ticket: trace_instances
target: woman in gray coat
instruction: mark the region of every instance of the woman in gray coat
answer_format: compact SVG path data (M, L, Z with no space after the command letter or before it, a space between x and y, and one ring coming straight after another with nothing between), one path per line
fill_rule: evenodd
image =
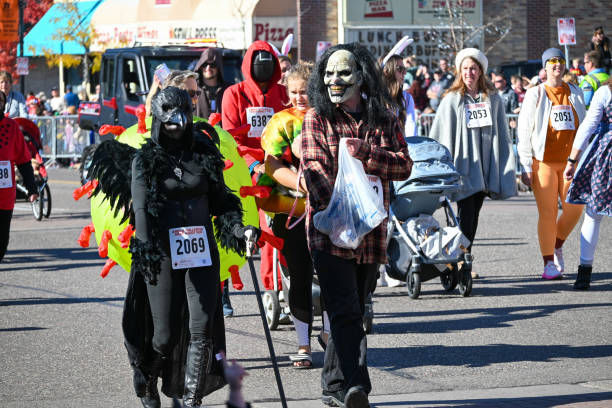
M482 52L472 47L460 51L456 56L455 63L457 74L454 82L446 93L439 106L429 136L447 147L453 156L455 167L461 176L459 189L450 195L450 199L457 202L459 225L464 235L473 243L477 228L479 213L485 198L503 199L516 195L515 159L502 100L486 77L488 60ZM474 278L478 277L477 273L471 272Z

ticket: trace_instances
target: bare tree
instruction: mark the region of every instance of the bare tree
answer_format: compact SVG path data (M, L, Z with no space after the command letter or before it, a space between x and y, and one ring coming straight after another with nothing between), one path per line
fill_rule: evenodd
M485 23L480 25L470 25L465 17L465 10L461 1L444 1L444 6L439 9L440 13L440 27L431 27L430 34L435 37L441 52L450 56L453 56L462 49L472 45L486 36L494 40L483 52L486 54L503 40L510 32L512 28L512 20L506 15L500 15L491 19Z
M90 91L90 73L92 68L92 64L99 67L99 63L95 64L92 59L99 58L99 53L91 53L90 47L95 37L95 33L89 24L84 24L83 22L86 16L73 2L67 1L59 3L61 5L62 17L55 18L54 23L62 23L52 36L52 40L64 42L75 42L83 47L84 53L82 57L55 54L49 49L43 48L43 52L49 66L62 65L67 67L81 65L82 69L82 83L88 94Z

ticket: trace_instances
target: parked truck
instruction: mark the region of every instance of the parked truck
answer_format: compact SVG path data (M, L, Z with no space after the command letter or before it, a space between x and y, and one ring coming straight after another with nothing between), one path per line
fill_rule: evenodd
M161 64L165 64L171 70L185 70L190 68L199 58L202 52L206 47L180 45L178 46L149 46L113 49L106 50L102 57L100 75L100 91L99 100L93 101L81 102L78 113L78 123L80 128L97 133L100 127L105 124L122 126L127 128L137 123L136 110L140 105L145 103L146 96L152 83L155 70ZM240 51L219 48L223 59L223 77L225 82L234 83L242 80L241 66L242 58ZM81 182L87 179L87 164L96 147L95 143L85 148L81 158ZM95 138L101 140L112 135Z

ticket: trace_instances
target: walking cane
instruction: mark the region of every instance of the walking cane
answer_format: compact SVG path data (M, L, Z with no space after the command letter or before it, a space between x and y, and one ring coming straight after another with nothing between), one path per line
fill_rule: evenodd
M253 230L247 229L244 233L246 240L246 256L249 266L259 308L261 318L265 333L270 355L272 362L278 388L282 406L283 408L287 408L287 403L277 363L273 345L269 328L267 324L263 303L261 297L261 292L259 286L254 264L252 257L252 248L256 245L257 239L255 232ZM277 238L275 237L271 237L265 238L268 234L262 231L262 239L269 241L270 238Z

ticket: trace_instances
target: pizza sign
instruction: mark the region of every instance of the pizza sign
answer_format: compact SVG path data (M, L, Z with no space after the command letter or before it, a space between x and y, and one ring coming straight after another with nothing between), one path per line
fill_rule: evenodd
M393 18L393 14L391 2L390 0L365 0L365 7L364 18Z

